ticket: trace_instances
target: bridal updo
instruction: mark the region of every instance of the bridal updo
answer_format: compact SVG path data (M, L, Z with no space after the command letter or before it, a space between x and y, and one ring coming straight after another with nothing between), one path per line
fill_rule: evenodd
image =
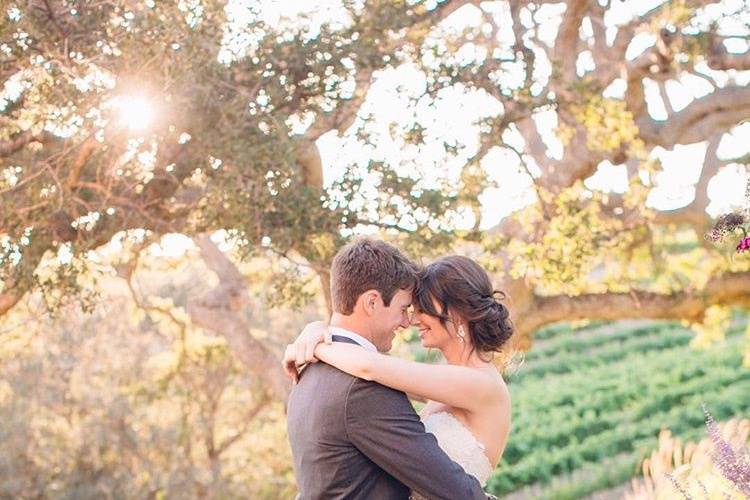
M414 294L414 305L425 313L438 318L444 327L456 315L468 323L468 331L473 347L481 353L498 352L513 334L513 327L508 309L501 302L505 297L504 293L494 289L486 271L470 258L454 255L441 258L428 265L421 271ZM436 310L434 299L440 305L440 311Z

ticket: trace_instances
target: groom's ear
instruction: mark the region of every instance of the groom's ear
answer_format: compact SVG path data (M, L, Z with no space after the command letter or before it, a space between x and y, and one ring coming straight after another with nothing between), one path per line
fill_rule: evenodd
M382 300L380 294L377 290L367 290L361 295L359 299L363 309L367 314L373 316L376 312L378 303Z

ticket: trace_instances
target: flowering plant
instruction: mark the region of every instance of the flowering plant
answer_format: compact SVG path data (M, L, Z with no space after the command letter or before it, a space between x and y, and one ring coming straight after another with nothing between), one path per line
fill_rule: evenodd
M738 230L742 232L742 237L736 247L736 252L741 253L746 251L750 251L750 236L747 235L750 230L750 225L746 225L750 219L750 180L749 178L745 194L747 201L747 207L742 211L725 214L720 217L714 226L705 236L707 240L714 242L722 242L725 236L731 233L736 233Z
M720 428L704 405L703 408L709 437L714 445L715 450L712 454L713 461L723 476L728 480L740 491L744 494L750 497L750 449L746 446L742 446L736 449L723 437Z
M750 450L747 445L750 434L750 419L734 418L722 423L717 423L704 405L703 409L707 428L707 436L698 442L684 442L673 436L668 429L663 429L658 436L658 447L642 462L643 476L631 480L631 490L624 493L623 500L673 500L680 498L687 500L750 500Z
M734 212L723 215L719 218L714 226L706 235L706 239L713 242L722 242L725 237L729 234L741 231L743 236L736 247L736 251L739 253L750 250L750 236L748 236L748 230L745 226L750 218L748 214L748 209L743 212Z

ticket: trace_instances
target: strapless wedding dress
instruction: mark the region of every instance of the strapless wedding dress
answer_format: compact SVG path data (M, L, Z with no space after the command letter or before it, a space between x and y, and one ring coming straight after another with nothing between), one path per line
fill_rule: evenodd
M485 447L464 424L449 412L442 411L430 414L422 419L426 431L432 433L436 438L440 447L451 459L462 467L465 472L473 476L484 486L487 480L493 472L493 468L485 453ZM410 497L414 500L427 500L416 492Z

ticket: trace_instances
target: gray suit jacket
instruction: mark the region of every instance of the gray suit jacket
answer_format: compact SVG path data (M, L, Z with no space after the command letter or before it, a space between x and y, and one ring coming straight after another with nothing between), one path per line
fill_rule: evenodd
M293 455L295 474L301 500L326 499L407 499L412 488L430 499L488 499L478 481L466 473L442 451L433 435L425 432L424 427L405 394L376 383L355 378L325 363L314 363L304 370L298 384L293 388L288 402L287 428ZM334 336L334 341L357 343L347 338Z

